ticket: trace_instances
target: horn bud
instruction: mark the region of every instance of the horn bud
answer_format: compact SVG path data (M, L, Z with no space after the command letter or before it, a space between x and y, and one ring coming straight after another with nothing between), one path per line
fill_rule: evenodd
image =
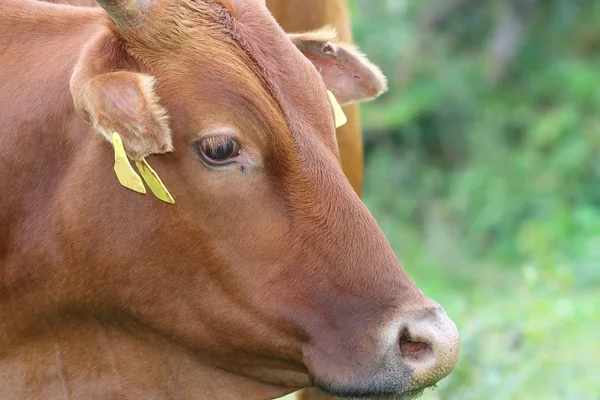
M156 2L156 0L97 0L97 2L107 13L117 26L126 27L132 27L140 25L149 9L152 4Z

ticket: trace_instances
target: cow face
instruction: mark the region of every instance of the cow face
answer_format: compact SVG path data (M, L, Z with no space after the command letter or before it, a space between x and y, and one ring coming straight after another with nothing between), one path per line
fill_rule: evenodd
M337 158L334 120L328 87L345 103L375 96L386 86L380 72L357 53L314 37L288 37L259 1L148 0L128 2L104 0L100 3L110 16L106 28L89 41L72 75L71 89L77 112L111 144L117 131L130 158L151 163L176 202L171 204L124 189L112 174L110 145L98 142L94 172L112 175L105 189L95 192L94 204L103 204L101 214L85 232L97 253L108 254L102 260L106 280L104 297L112 307L128 311L169 337L189 347L220 368L269 384L294 388L312 383L331 393L343 396L401 396L418 391L438 381L453 369L458 353L458 333L441 307L421 293L402 268L375 221L345 179ZM352 75L342 75L340 65L351 66Z

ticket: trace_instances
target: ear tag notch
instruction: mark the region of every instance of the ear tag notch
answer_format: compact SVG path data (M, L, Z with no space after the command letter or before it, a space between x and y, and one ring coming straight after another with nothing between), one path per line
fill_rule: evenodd
M174 204L175 202L173 198L161 180L158 175L150 166L144 157L141 161L135 161L137 167L144 180L150 189L157 198L167 203Z
M328 96L333 108L336 128L338 128L342 126L347 123L347 118L344 113L335 96L331 91L327 90Z
M125 152L122 140L119 134L113 131L112 140L113 138L114 158L115 156L114 170L121 185L138 193L145 194L146 190L140 176L135 171L131 165Z

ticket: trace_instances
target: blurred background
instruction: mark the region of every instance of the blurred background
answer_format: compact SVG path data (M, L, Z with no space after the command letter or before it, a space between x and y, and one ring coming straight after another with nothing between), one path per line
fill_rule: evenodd
M409 274L429 296L441 303L457 324L462 336L462 354L457 369L434 390L428 390L422 399L498 400L533 399L600 400L600 0L350 0L355 41L371 60L381 66L390 81L390 91L376 101L361 105L366 151L364 201L376 217Z

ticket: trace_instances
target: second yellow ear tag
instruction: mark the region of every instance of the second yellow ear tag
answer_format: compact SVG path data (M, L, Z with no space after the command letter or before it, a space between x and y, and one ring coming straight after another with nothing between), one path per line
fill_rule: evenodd
M168 203L173 204L175 203L173 198L165 186L162 182L158 175L149 165L145 159L142 159L142 161L135 161L137 167L140 172L146 183L157 198Z
M146 190L140 177L135 171L129 162L129 161L125 152L122 140L118 133L114 132L112 137L113 139L114 154L115 158L114 170L121 185L139 193L145 194Z
M332 92L328 90L328 95L334 111L334 115L336 128L338 128L343 125L347 123L347 118L337 100Z

